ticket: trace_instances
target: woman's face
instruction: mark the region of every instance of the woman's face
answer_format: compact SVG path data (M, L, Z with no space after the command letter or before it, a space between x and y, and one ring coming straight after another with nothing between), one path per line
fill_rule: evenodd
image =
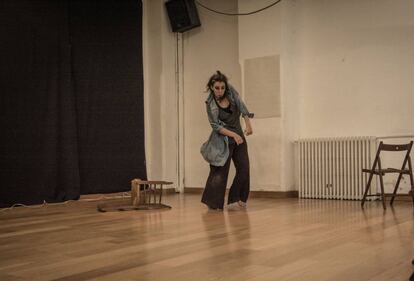
M223 82L217 81L213 83L212 90L214 93L214 97L219 101L223 99L224 97L225 92L226 88L225 87L225 83Z

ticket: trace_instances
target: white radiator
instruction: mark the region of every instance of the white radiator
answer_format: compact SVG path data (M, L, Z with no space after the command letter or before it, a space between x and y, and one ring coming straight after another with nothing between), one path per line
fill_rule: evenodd
M363 193L368 179L368 175L361 172L362 168L370 168L375 157L376 149L376 137L350 137L348 138L332 138L302 139L297 142L298 163L298 169L297 174L299 181L299 198L339 199L358 200L362 199ZM375 190L375 182L374 180L372 190Z

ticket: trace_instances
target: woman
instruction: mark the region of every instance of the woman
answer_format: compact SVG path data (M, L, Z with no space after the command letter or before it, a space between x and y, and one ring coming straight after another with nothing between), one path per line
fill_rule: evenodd
M250 119L254 116L248 110L235 89L229 84L226 76L218 71L211 76L207 84L207 89L209 95L206 101L206 106L208 118L213 130L210 135L209 139L201 148L201 152L206 161L210 163L210 171L201 201L209 207L209 209L222 210L224 205L224 200L231 159L233 160L236 170L236 174L230 189L227 202L229 205L229 209L241 208L245 208L250 189L249 160L246 141L244 134L247 136L252 134L252 130ZM240 114L244 119L246 127L243 135L243 133L240 122Z

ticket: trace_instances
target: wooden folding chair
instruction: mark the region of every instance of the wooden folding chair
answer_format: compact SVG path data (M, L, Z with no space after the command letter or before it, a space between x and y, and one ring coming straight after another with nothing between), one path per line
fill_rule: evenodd
M414 273L413 271L412 275L411 275L409 280L412 281L414 281ZM414 265L414 258L412 261L412 265ZM413 193L413 190L412 191Z
M410 153L413 145L413 141L407 144L385 144L381 141L377 150L375 159L371 169L362 169L362 172L369 173L369 177L363 197L361 204L363 209L367 196L380 196L382 199L383 208L386 209L385 193L384 192L383 176L388 173L398 173L399 175L391 198L390 205L393 205L394 200L396 196L399 185L404 174L409 175L410 179L411 187L410 195L411 194L414 203L414 188L412 168ZM396 152L406 151L406 152L401 169L391 168L382 168L381 163L380 155L381 151L385 151ZM380 182L381 193L372 194L368 195L372 180L374 175L378 175ZM408 165L408 168L405 167Z

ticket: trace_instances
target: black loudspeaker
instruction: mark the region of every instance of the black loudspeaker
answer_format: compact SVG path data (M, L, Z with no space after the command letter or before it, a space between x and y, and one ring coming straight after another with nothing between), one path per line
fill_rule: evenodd
M189 30L193 28L201 26L200 20L194 0L170 0L165 3L168 15L173 32L179 32L181 33Z

